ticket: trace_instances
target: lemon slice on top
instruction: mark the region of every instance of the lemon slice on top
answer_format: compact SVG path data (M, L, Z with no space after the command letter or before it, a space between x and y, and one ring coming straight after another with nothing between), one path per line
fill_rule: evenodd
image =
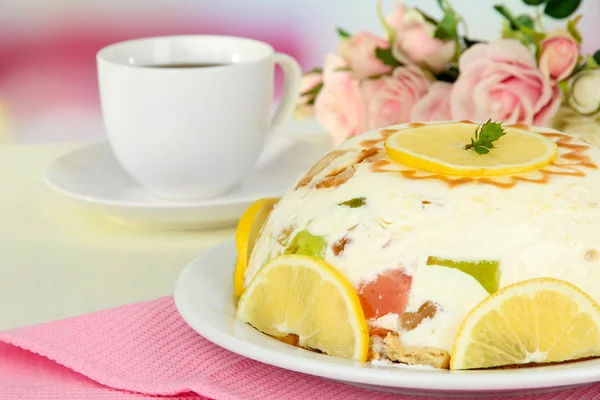
M244 289L244 276L250 257L254 245L262 227L276 204L280 200L277 198L264 198L256 201L244 212L238 224L236 232L236 248L238 253L234 275L234 293L236 297L240 297Z
M284 337L290 334L298 335L298 342L302 347L318 350L330 355L360 361L366 361L369 347L369 337L367 323L357 293L350 283L338 270L322 260L304 255L284 255L271 260L258 271L238 301L237 318L252 325L261 332L277 337Z
M489 153L481 155L471 149L465 149L473 137L479 125L471 123L443 123L403 129L389 136L385 142L386 151L389 157L396 162L417 169L446 175L465 176L489 176L521 173L541 168L549 164L557 158L558 148L554 141L538 133L510 127L504 128L506 134L493 142L494 148L490 149Z
M537 278L507 286L484 300L467 315L455 339L450 364L450 369L475 369L534 363L551 363L600 356L600 308L596 302L579 288L565 281L549 278Z

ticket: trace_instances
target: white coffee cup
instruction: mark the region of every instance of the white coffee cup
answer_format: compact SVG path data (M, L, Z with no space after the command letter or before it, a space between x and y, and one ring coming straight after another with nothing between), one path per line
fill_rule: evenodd
M274 51L270 45L252 39L222 36L190 35L138 39L109 45L97 53L100 95L103 118L109 141L117 159L128 174L141 185L155 195L167 199L205 199L221 195L246 176L256 162L269 134L291 115L298 99L301 72L298 63L291 57ZM272 112L275 63L282 67L285 77L284 92L277 110ZM178 67L160 67L179 64L218 64L216 66Z

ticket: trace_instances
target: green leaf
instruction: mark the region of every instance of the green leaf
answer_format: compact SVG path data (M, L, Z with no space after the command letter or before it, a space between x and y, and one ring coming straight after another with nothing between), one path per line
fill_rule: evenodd
M523 0L524 3L531 6L537 6L542 4L548 0Z
M517 20L508 9L506 6L502 5L494 5L493 8L501 14L509 23L512 30L518 30L520 26L518 21Z
M443 11L447 11L451 9L451 7L448 1L449 0L437 0L438 4L438 5Z
M536 43L541 41L546 38L547 34L544 32L539 32L532 29L526 27L522 27L521 30L526 36L530 38L532 42Z
M473 148L476 152L477 154L482 155L489 153L489 150L485 147L477 145L476 144Z
M342 67L339 67L334 69L333 71L336 72L344 72L351 71L351 68L350 68L346 66Z
M497 140L505 134L501 123L495 122L491 122L491 119L484 124L480 128L478 138L482 143L490 143Z
M548 0L548 1L544 9L544 13L549 16L555 19L561 19L566 18L573 14L577 9L581 3L581 0Z
M585 68L588 69L594 69L599 67L600 63L598 59L600 56L598 56L598 51L593 55L589 55L588 53L586 60L586 64Z
M377 14L380 21L383 26L388 37L388 40L392 46L395 42L396 37L395 39L396 32L392 26L387 22L385 16L383 15L381 2L380 0L377 4Z
M575 17L567 22L567 30L571 35L578 43L582 43L582 37L577 27L577 25L583 16L584 15L580 14Z
M584 59L581 55L578 58L577 64L573 71L571 75L572 76L576 75L577 73L586 68L586 64L584 61L583 63Z
M593 58L598 66L599 64L600 66L600 50L598 50L594 53Z
M520 28L525 27L533 30L535 25L534 20L532 17L526 14L522 14L516 17L516 21L519 25Z
M458 77L459 73L458 67L455 65L450 65L438 74L435 76L436 80L446 82L452 83L456 81Z
M349 200L342 202L337 205L342 206L344 206L352 208L356 208L364 206L366 203L366 198L364 197L359 197L357 198L353 198Z
M323 72L323 69L318 67L316 67L306 72L304 75L314 74L319 73L319 74Z
M338 36L342 39L346 39L352 36L351 34L342 28L338 27L337 30Z
M491 119L477 128L475 132L475 138L471 139L471 143L465 146L466 150L472 149L480 155L489 153L489 150L494 148L493 142L506 134L500 122L492 122Z
M535 30L525 26L521 26L519 21L514 17L514 23L520 26L518 29L512 29L510 21L508 19L503 22L502 33L502 37L505 38L514 39L518 40L533 51L537 49L537 44L546 37L546 33L542 32L535 31ZM508 15L512 18L510 14Z
M526 46L530 45L532 40L531 37L526 34L520 30L513 30L510 25L509 21L503 21L502 33L502 37L509 39L514 39L518 40Z
M394 58L392 52L392 48L390 47L388 48L377 48L375 49L375 53L376 57L380 60L386 65L394 67L398 67L398 66L402 65L399 61Z
M312 95L316 96L320 91L323 87L323 83L319 83L319 84L315 86L315 87L300 94L302 96L312 96Z
M480 43L484 42L483 41L471 39L465 36L464 38L463 36L463 40L465 44L466 48L468 48L476 44Z
M441 40L447 41L452 40L456 40L458 35L457 33L458 19L455 13L450 11L451 12L446 12L442 20L441 20L434 33L434 37Z
M568 80L564 80L562 81L557 83L557 85L565 95L567 95L569 90L569 82Z
M416 11L419 12L425 21L426 21L436 26L439 24L439 21L438 21L420 9L419 8L415 8Z
M512 38L520 40L517 36L522 34L523 33L518 30L513 30L509 21L505 20L502 22L501 37L504 38Z

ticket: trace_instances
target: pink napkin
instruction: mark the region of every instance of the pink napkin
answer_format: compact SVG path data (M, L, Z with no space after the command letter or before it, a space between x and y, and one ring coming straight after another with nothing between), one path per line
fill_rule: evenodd
M158 396L187 399L252 400L339 399L402 400L410 397L372 391L281 369L247 359L214 345L191 330L178 315L171 297L167 297L106 310L64 320L10 330L0 333L0 399L149 399ZM600 385L591 385L568 391L527 397L532 400L561 399L583 400L600 398Z

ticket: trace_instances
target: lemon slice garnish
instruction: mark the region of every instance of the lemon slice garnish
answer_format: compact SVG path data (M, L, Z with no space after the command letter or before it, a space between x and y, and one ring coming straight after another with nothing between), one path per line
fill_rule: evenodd
M271 260L260 269L245 290L238 303L237 318L252 325L261 332L277 337L281 337L291 334L297 335L301 346L306 348L319 350L329 355L366 362L369 345L369 336L366 320L356 291L343 275L333 267L322 260L302 255L284 255Z
M600 356L600 308L594 300L577 287L565 281L549 278L537 278L507 286L484 300L467 315L455 339L450 364L450 369L474 369L533 363L552 363L589 357Z
M416 169L445 175L468 176L485 176L515 174L533 170L546 166L556 159L558 152L558 147L554 141L538 133L510 127L504 128L506 134L493 143L494 147L486 154L480 155L470 149L466 151L465 146L470 143L476 131L478 125L470 123L449 123L445 124L433 124L412 128L402 129L387 138L385 145L388 156L396 162Z
M236 241L237 257L236 266L234 274L234 293L236 297L240 297L244 290L244 275L250 258L251 252L262 227L267 219L274 206L280 200L277 198L265 198L258 200L251 205L242 216L238 224L236 232Z

